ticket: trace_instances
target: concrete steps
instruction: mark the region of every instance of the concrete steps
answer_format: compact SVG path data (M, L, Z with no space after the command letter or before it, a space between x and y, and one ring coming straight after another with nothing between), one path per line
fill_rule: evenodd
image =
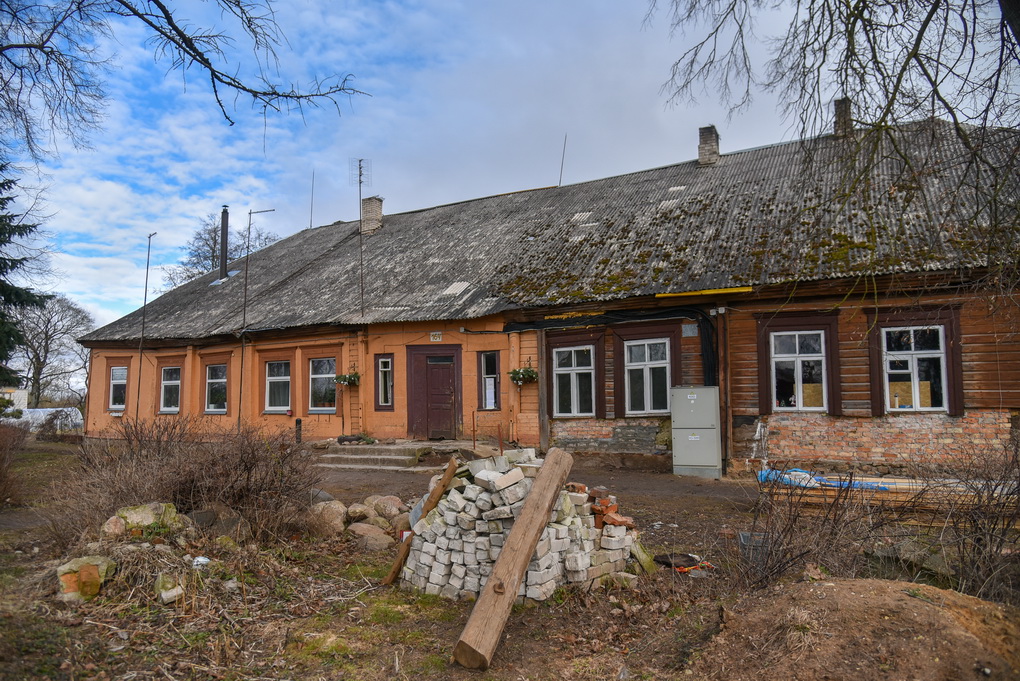
M463 460L492 455L488 450L494 448L479 445L473 450L471 441L448 441L428 442L408 441L391 444L340 444L331 442L323 448L316 465L324 467L355 470L381 470L422 471L443 469L446 465L432 466L418 464L421 460L430 455L448 456L452 454L459 454Z

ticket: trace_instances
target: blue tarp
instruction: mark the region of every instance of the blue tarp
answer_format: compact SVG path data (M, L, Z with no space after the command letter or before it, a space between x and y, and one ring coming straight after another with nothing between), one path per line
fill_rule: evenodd
M758 480L762 483L777 483L795 487L812 488L822 487L879 490L887 491L889 487L873 482L837 479L833 480L817 474L799 469L775 470L771 468L758 472Z

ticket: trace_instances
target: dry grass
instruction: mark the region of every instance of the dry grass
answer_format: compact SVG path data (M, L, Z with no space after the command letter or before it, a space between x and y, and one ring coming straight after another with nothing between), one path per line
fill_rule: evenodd
M15 455L22 450L29 435L28 428L8 423L0 423L0 506L10 501L16 494L18 490L17 482L12 470Z

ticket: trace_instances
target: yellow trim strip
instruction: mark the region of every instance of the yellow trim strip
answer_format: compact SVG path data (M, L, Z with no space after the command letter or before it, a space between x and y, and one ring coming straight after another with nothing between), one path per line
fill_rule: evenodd
M685 297L704 295L716 295L742 293L748 293L753 291L753 287L748 286L738 287L711 289L697 291L676 293L661 293L655 294L656 298Z

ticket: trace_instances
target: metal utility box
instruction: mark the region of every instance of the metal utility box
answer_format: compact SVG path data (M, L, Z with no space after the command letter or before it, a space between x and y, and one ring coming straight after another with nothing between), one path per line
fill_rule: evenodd
M722 453L719 423L719 388L714 386L685 387L681 386L671 388L672 443L673 447L673 474L678 475L690 475L716 479L720 479L722 474Z

